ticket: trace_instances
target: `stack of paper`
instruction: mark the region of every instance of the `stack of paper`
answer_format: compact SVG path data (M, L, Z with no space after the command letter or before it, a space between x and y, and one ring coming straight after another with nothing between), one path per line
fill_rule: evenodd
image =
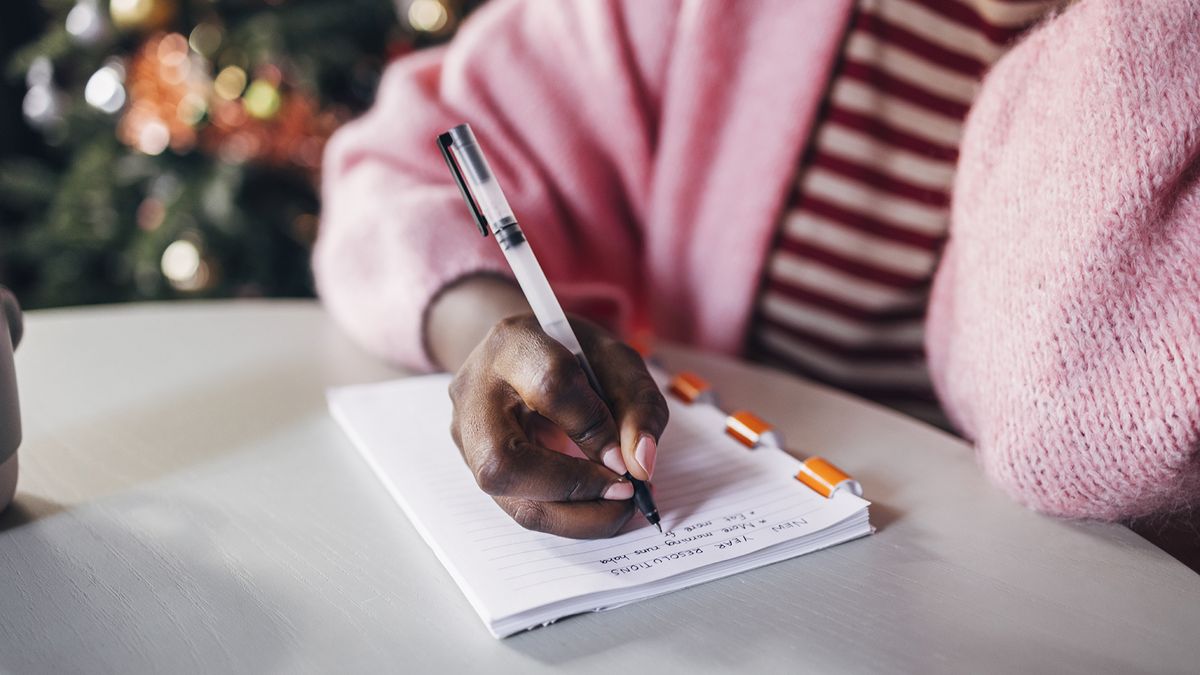
M441 375L336 389L328 395L331 412L473 605L492 635L502 637L576 613L610 608L822 549L870 533L867 502L844 492L826 500L794 479L800 462L785 452L767 447L749 450L724 434L724 416L713 407L685 405L671 399L671 421L660 442L654 480L655 498L662 517L663 535L636 513L627 531L607 540L580 541L524 530L479 489L448 434L452 407L446 392L449 376Z

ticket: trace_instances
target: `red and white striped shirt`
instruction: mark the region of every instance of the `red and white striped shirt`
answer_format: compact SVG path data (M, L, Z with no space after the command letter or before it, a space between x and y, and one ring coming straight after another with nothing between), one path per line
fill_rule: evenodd
M931 388L923 352L923 320L931 279L948 229L949 199L963 121L985 70L1007 50L1017 36L1063 0L858 0L810 145L800 163L795 188L784 213L775 246L768 257L749 342L750 355L944 425Z

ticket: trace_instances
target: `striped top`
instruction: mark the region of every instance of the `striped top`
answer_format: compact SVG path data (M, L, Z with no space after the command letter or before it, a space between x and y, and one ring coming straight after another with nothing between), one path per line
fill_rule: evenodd
M963 122L983 74L1027 27L1064 2L1060 0L858 0L828 92L782 219L776 242L767 259L748 346L751 356L870 398L930 421L945 425L932 391L923 352L923 319L932 277L948 226L950 192Z

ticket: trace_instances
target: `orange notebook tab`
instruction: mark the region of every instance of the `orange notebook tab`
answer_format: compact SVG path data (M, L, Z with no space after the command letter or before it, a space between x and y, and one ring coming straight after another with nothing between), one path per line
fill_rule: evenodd
M820 457L810 457L802 463L801 470L795 475L796 479L824 497L831 497L839 490L846 490L857 496L863 495L861 485L838 467Z
M846 491L861 498L863 490L858 482L835 465L820 457L812 456L802 461L800 469L794 478L825 498L831 498L840 491ZM738 410L726 415L724 425L725 433L747 449L766 447L786 452L781 432L753 412L746 410ZM668 393L686 404L704 403L717 408L715 391L710 383L694 372L682 371L672 377L668 385Z
M752 449L761 445L782 448L782 439L778 431L768 423L750 411L740 410L729 415L726 420L725 430L728 435L734 438L747 447Z
M669 392L686 403L693 404L698 402L713 403L715 399L715 394L710 384L704 379L692 372L681 372L673 377L669 385Z

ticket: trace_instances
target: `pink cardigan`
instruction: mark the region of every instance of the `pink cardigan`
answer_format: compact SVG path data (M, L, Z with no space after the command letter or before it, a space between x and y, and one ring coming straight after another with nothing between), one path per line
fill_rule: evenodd
M741 349L763 262L842 37L851 0L763 0L759 2L493 0L471 19L449 47L414 54L387 69L373 110L335 135L326 154L323 223L313 262L319 290L330 311L355 338L375 352L412 367L433 368L422 346L422 313L438 290L461 275L507 269L495 243L477 234L433 142L436 134L461 121L471 122L564 303L602 300L659 336L734 354ZM935 384L948 413L975 444L986 474L1025 504L1058 515L1119 519L1180 508L1200 499L1200 187L1200 2L1188 1L1084 0L1029 35L988 76L968 121L953 202L951 239L939 270L929 311L927 348Z

